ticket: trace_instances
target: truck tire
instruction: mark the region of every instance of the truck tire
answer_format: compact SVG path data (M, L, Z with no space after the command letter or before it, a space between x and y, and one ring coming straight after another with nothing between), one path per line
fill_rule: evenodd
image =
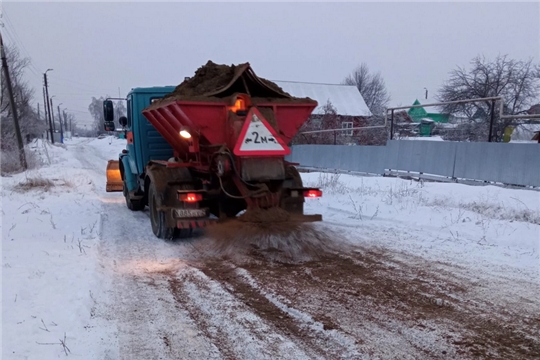
M225 218L236 218L237 214L246 209L247 206L244 200L232 199L225 197L224 196L220 202L220 211Z
M285 196L282 200L282 208L287 211L292 213L303 214L304 208L304 197L300 196L295 198L289 196ZM288 166L286 170L287 172L287 179L284 183L284 187L289 188L303 188L303 182L299 172L294 166Z
M145 206L143 200L134 200L129 197L129 193L126 182L124 179L123 184L123 194L125 198L126 204L126 205L130 210L135 211L139 211L143 210Z
M152 182L149 187L148 199L148 203L150 211L150 217L152 230L155 236L159 238L169 240L174 238L175 232L175 228L170 228L166 226L165 215L164 211L159 211L157 207L159 202L159 195L156 190L155 184Z
M174 238L181 239L187 239L192 237L193 235L193 229L191 228L187 229L175 229L174 234Z

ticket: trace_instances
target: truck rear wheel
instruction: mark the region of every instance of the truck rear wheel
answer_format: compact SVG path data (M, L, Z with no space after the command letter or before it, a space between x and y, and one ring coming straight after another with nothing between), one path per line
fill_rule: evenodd
M293 213L299 214L303 214L304 208L304 196L299 193L297 197L292 197L288 195L284 196L282 200L282 208L287 211ZM300 174L297 169L293 166L289 166L287 169L287 179L284 183L284 188L303 188L303 182Z
M123 184L123 194L125 198L127 208L133 211L139 211L143 210L145 206L143 200L134 200L130 198L128 189L126 181L124 179Z
M174 237L180 239L184 239L191 238L193 235L193 229L191 228L187 229L175 229L174 233Z
M220 203L220 213L221 213L227 218L234 218L238 215L237 214L246 209L247 206L244 200L232 199L228 198L224 198Z
M172 239L174 236L175 228L170 228L166 226L165 212L158 210L159 198L158 200L159 194L156 190L155 184L153 182L149 184L148 202L150 213L150 217L152 230L155 236L162 239Z

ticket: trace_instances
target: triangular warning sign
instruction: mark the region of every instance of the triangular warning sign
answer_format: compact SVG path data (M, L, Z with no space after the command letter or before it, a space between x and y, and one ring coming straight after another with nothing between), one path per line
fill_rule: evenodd
M265 155L288 155L292 152L256 108L252 107L248 113L234 150L234 154L240 156Z

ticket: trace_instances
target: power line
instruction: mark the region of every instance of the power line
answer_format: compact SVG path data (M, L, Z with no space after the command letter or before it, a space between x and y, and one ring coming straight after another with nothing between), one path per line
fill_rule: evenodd
M39 70L33 65L31 57L23 55L28 61L28 65L26 68L30 70L35 76L41 76ZM10 32L10 31L6 26L5 30L6 33L11 40L11 41L17 49L21 49L20 45L18 43Z
M54 77L59 80L73 83L78 84L83 86L92 87L97 89L98 88L94 86L89 84L83 83L69 79L68 79L61 77Z
M67 107L67 111L72 112L73 112L88 114L90 117L91 115L89 111L75 110L68 108Z
M29 59L30 63L30 67L33 67L35 71L39 74L41 73L41 72L33 62L32 58L30 54L26 48L24 44L20 38L8 15L5 11L5 9L3 9L3 14L7 22L7 23L11 28L12 29L16 39L18 42L19 47L21 47L26 54Z
M88 98L92 97L92 93L74 92L62 92L54 91L55 95L65 97L63 96L74 97L83 97Z
M63 83L61 84L58 82L68 82L70 81L66 80L59 78L54 77L56 78L52 81L54 85L59 86L68 87L81 91L85 91L91 93L95 96L97 94L107 94L111 93L109 91L105 91L105 89L100 89L96 87L89 85L85 85L81 83L73 82L71 82L76 84L67 84Z
M11 41L11 43L15 45L16 48L20 48L20 46L18 46L17 42L13 36L10 32L10 31L6 26L5 31L5 33ZM29 58L27 56L27 58L29 61L28 65L29 66L25 67L31 71L33 75L41 77L42 76L38 73L36 73L36 71L34 67L33 68Z
M87 92L78 90L76 91L71 91L62 89L60 89L64 91L59 91L57 87L55 86L51 86L51 88L55 89L54 93L58 96L64 95L74 97L72 96L80 97L84 97L89 99L92 97L99 98L92 92Z

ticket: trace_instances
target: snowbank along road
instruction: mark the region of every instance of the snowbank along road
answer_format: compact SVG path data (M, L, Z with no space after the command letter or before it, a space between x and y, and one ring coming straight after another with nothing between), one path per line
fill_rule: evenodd
M324 197L307 204L307 213L323 213L324 222L299 228L279 239L267 234L263 244L274 244L278 249L255 245L247 238L242 247L216 253L212 232L200 232L190 241L163 242L152 235L148 213L128 211L121 193L105 193L105 161L115 158L124 145L121 139L80 139L61 147L37 143L32 146L46 162L41 170L3 179L3 359L38 359L68 356L83 359L475 359L531 359L540 357L540 288L539 276L540 194L534 191L406 181L398 179L358 177L318 173L302 174L306 183L323 187ZM38 176L52 181L51 188L19 186ZM303 252L293 244L313 244L313 239L326 245ZM285 247L295 248L295 259L291 259ZM219 231L235 237L230 227Z

